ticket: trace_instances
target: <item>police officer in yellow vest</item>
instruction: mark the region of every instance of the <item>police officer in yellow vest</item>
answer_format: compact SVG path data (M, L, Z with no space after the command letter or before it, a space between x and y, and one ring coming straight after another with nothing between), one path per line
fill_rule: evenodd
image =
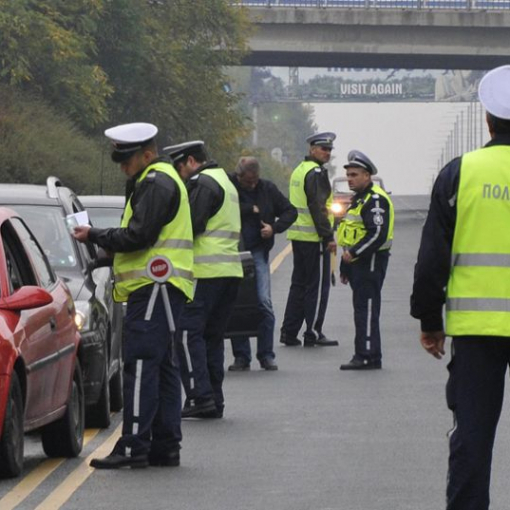
M185 307L180 326L178 347L180 355L182 381L187 397L182 413L182 418L223 418L224 398L222 387L224 376L224 334L237 294L243 271L238 248L240 237L241 223L238 193L225 171L208 158L202 141L193 141L165 148L182 178L186 180L190 201L194 241L194 274L196 285L194 301Z
M337 340L330 340L323 334L322 329L328 301L330 285L330 276L331 252L336 253L336 245L333 232L333 216L330 210L332 202L332 191L327 169L323 166L330 160L333 143L336 138L334 133L326 132L309 136L306 141L310 144L309 154L305 159L293 172L290 179L289 200L299 213L296 221L289 227L287 237L292 241L293 259L294 264L290 289L281 330L280 342L288 346L302 345L297 337L304 321L306 325L303 343L305 347L338 345Z
M381 339L379 325L381 302L381 292L387 268L393 235L394 215L393 204L385 191L373 183L371 176L377 174L377 168L367 156L359 151L355 150L348 153L348 162L345 166L349 188L355 192L351 204L339 226L337 240L342 249L342 256L340 268L340 281L345 284L349 283L353 292L353 300L355 327L354 355L349 362L340 366L340 370L357 370L378 369L382 367Z
M486 119L491 139L484 147L454 159L442 169L433 188L429 212L423 231L415 272L413 293L411 297L411 314L421 321L421 344L430 354L439 359L445 354L445 335L452 336L452 359L448 366L447 403L454 416L454 428L449 436L450 446L447 503L447 510L485 510L489 508L489 492L493 443L500 414L510 358L510 65L494 69L485 75L479 84L479 98L486 111ZM446 331L443 325L442 305L446 304Z
M187 191L173 166L159 156L155 140L158 128L148 123L133 123L109 128L104 134L113 142L112 158L131 181L131 185L120 228L98 229L87 226L77 227L73 236L81 242L93 242L113 254L113 263L115 279L114 298L127 304L124 328L123 354L124 366L124 402L122 435L110 455L102 459L92 459L91 466L100 469L114 469L124 467L179 466L181 434L181 387L177 357L173 347L173 336L170 331L169 319L177 325L185 302L193 297L193 243L191 219ZM170 261L174 270L161 273L169 299L170 309L168 316L163 297L164 292L149 275L147 268L151 261L161 261L163 257Z

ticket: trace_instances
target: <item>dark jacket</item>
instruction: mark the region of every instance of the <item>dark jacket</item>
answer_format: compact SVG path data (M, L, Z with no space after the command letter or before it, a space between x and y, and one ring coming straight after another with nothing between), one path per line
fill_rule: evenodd
M264 179L259 179L256 187L258 204L256 204L260 212L257 214L253 212L253 205L252 201L247 199L241 186L235 174L228 174L239 193L242 226L241 235L243 232L243 226L246 222L247 216L256 216L258 220L268 224L272 227L275 235L283 232L288 229L297 218L297 210L281 192L275 184L268 180ZM268 239L261 239L261 244L267 252L274 246L274 235Z
M91 228L89 232L90 241L110 252L130 252L147 249L155 243L163 226L171 222L177 213L180 202L180 192L177 183L169 176L161 172L151 171L142 182L136 184L136 180L144 169L130 180L130 185L125 188L129 190L133 212L127 228L111 228L105 229ZM158 161L166 161L161 157L151 163L152 164Z
M318 234L326 244L334 240L333 229L328 217L329 211L327 210L326 203L332 191L328 170L317 163L317 168L309 171L305 178L305 191L308 207ZM307 156L304 161L315 161L312 157Z
M456 225L457 203L457 194L459 185L461 158L455 158L444 167L439 174L433 188L430 207L426 221L423 228L417 263L415 267L413 291L411 297L411 315L421 321L421 331L440 331L444 329L443 324L442 312L446 297L446 287L449 278L454 230ZM486 147L497 145L510 145L510 134L498 135L489 142Z

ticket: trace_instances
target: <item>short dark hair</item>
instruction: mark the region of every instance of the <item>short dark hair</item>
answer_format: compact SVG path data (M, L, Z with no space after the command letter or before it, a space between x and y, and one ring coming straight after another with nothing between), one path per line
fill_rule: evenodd
M502 119L495 116L487 112L487 121L491 129L494 133L501 134L510 134L510 120L506 119Z

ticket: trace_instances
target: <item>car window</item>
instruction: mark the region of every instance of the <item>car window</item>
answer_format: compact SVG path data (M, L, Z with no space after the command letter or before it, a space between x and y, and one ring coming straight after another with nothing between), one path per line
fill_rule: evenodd
M16 290L25 285L40 285L38 282L26 253L24 247L10 222L4 222L1 229L1 235L6 257L7 269L10 281L10 289L11 293Z
M72 268L77 266L78 262L73 241L64 221L63 211L60 207L50 206L22 205L17 205L13 207L22 217L26 222L33 233L35 233L40 244L51 265L56 269L61 268Z
M88 207L87 209L90 218L93 225L98 228L113 228L120 227L123 209L117 208L108 208L100 207L96 208L92 207Z
M337 180L333 181L333 192L336 193L351 193L347 180Z
M41 281L41 285L45 288L49 288L55 283L56 279L47 259L31 232L27 228L18 218L13 218L11 222L17 233L28 251L35 266L38 274Z

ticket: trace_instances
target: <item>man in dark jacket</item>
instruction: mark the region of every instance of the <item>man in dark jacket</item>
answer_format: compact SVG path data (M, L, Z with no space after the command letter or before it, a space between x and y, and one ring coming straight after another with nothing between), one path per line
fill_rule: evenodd
M258 303L262 318L259 327L257 338L257 358L262 369L269 370L277 370L277 366L274 360L275 356L273 349L275 318L271 300L270 281L269 252L273 246L275 234L285 231L295 220L297 216L297 210L272 182L260 178L260 165L255 157L241 157L235 173L231 178L239 193L241 216L241 231L244 249L250 251L253 257L256 275ZM235 361L229 368L230 371L242 371L250 369L251 353L249 338L245 337L238 337L232 340L232 345Z

